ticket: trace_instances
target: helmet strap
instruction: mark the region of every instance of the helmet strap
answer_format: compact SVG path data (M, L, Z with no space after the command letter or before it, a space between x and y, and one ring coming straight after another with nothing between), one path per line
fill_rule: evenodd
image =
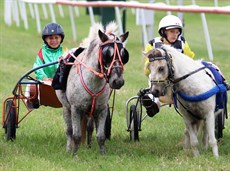
M162 38L163 36L167 41L168 43L172 44L176 42L177 41L179 36L177 37L176 41L172 42L169 41L166 34L165 35L165 30L164 28L163 32L162 36L163 34Z
M175 43L177 40L173 42L170 42L167 37L166 35L165 38L170 44L171 44Z

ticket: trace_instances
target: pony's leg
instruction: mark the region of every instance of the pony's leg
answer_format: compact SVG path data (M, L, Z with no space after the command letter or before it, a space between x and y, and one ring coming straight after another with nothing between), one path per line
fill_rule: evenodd
M72 132L73 132L72 128L71 113L71 112L67 107L63 106L63 116L66 126L66 130L67 142L66 149L68 152L72 150Z
M190 139L189 132L187 128L185 128L184 133L184 148L185 150L190 148Z
M213 114L212 112L208 114L205 122L206 128L208 133L209 143L212 149L213 154L216 158L217 157L219 156L218 151L217 141L215 137L215 119L214 112Z
M91 118L88 118L87 125L87 144L88 148L91 148L92 140L92 136L94 128L94 120L91 116Z
M206 123L204 120L203 122L200 126L200 128L203 132L203 138L202 139L203 147L206 151L208 148L208 134L207 130Z
M97 135L97 140L100 150L100 152L103 156L106 152L105 145L105 141L106 139L104 131L105 123L107 112L107 107L100 113L99 113L98 117L95 118L96 129Z
M72 123L73 135L72 133L73 143L73 153L76 153L79 148L79 147L81 143L81 122L82 120L80 112L76 107L72 105L71 108Z
M193 153L195 157L199 156L198 145L199 144L197 136L198 130L197 124L196 121L187 119L185 121L187 129L189 133L190 138L190 142Z

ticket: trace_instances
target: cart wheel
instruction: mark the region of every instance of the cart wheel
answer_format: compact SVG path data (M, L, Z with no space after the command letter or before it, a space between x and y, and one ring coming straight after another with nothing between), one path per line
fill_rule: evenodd
M105 131L104 129L106 139L109 139L110 141L111 135L111 119L109 106L108 105L107 114L107 115L105 123Z
M223 111L217 115L215 119L215 135L217 140L223 137L224 122L225 117L224 116L224 111Z
M138 140L139 142L139 138L138 125L138 118L137 114L138 115L136 110L136 106L135 105L131 105L130 108L130 130L129 128L130 134L130 141L136 141Z
M6 100L5 116L5 122L4 126L5 130L5 134L6 140L12 140L16 139L16 111L14 107L12 106L14 105L13 100L8 100L7 102Z

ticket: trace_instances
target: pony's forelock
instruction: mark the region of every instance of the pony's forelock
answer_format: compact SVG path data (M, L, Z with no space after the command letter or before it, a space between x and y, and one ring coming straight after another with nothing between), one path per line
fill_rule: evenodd
M115 35L119 34L118 33L118 25L113 21L109 23L106 27L105 34L111 34L111 33Z
M116 22L113 21L109 23L106 27L105 29L101 23L96 23L90 27L89 34L87 38L83 39L82 43L79 45L82 47L89 47L92 41L96 39L97 40L99 41L100 40L98 36L98 31L100 30L106 34L111 34L111 33L115 35L119 34L118 33L118 24L117 26Z

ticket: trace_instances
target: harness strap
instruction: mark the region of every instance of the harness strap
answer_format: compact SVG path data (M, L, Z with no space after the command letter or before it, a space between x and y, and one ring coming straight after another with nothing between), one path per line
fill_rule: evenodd
M184 105L183 104L180 100L176 99L177 98L175 97L174 107L176 111L179 115L183 117L183 115L177 110L178 108L175 103L176 103L176 100L180 103L180 104L190 115L199 120L202 120L203 118L194 114Z
M115 100L115 94L116 90L115 89L111 89L109 99L113 93L113 96L112 107L109 106L109 109L112 108L111 116L110 117L112 121L112 119L114 110Z
M89 89L86 85L83 78L82 74L81 65L79 62L77 66L80 74L80 79L83 86L86 91L91 95L93 99L92 100L91 110L89 114L90 118L91 116L92 118L93 114L95 108L96 98L102 94L105 90L107 83L105 83L104 87L97 93L96 94L94 93L90 90Z
M185 79L191 75L196 73L197 72L198 72L206 68L206 66L202 67L187 74L179 78L172 80L172 83L175 84L179 82L184 79Z
M204 119L192 113L187 107L183 105L183 103L176 98L176 94L180 95L184 100L185 95L183 93L174 91L173 93L174 107L177 113L181 116L183 115L177 110L178 106L177 108L177 102L176 104L177 100L180 104L190 115L199 120ZM175 84L179 82L184 79L185 79L191 75L196 73L208 67L204 66L204 67L198 68L198 69L191 72L179 78L172 80L171 80L173 84ZM189 101L188 99L187 101ZM174 87L175 89L175 86Z
M179 96L181 96L184 100L192 102L202 101L207 99L215 94L220 93L226 92L227 90L225 85L223 84L218 84L218 85L214 87L208 91L204 93L194 96L189 96L185 94L182 92L177 92Z
M75 63L76 61L85 67L92 72L97 76L101 78L104 78L104 74L102 69L101 73L98 72L93 69L84 63L76 57L73 53L74 52L70 52L70 55L75 58Z

